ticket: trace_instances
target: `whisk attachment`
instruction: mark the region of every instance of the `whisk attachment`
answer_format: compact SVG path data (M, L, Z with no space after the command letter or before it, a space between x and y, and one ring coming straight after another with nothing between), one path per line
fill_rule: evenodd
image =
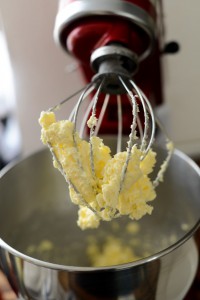
M134 73L137 64L130 61L135 56L121 55L115 59L110 55L113 49L109 48L109 54L100 60L96 54L95 64L98 69L98 73L89 84L85 87L67 120L56 121L54 112L66 102L68 98L41 115L40 122L42 126L42 141L48 145L52 153L55 167L57 167L65 178L69 185L71 200L80 207L78 223L81 228L98 227L100 220L108 221L125 214L132 219L138 219L147 214L151 214L153 207L148 203L156 197L155 188L162 179L173 150L168 142L168 153L166 161L162 165L154 181L150 177L156 162L156 154L152 149L155 137L156 121L150 102L144 94L131 78L130 70ZM108 111L117 117L116 147L115 155L99 136L104 125L104 118ZM125 150L123 143L124 138L123 129L126 113L132 114L132 120L127 138L127 145ZM82 111L83 103L89 98L90 102L83 116ZM129 102L129 111L123 112L123 101ZM115 111L111 111L108 106L114 103ZM80 119L82 119L79 127Z

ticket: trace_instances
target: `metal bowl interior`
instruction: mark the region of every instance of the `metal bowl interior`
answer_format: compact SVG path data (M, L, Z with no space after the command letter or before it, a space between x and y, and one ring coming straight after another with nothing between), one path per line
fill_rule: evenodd
M103 222L99 230L89 230L83 231L78 228L76 223L77 215L77 207L70 202L67 185L59 172L53 167L51 155L47 149L38 152L2 171L0 182L0 246L3 241L3 247L8 247L9 251L13 249L30 260L30 256L34 259L53 264L61 265L68 269L75 267L89 267L90 263L86 254L86 249L91 236L95 237L101 245L107 236L111 235L121 239L126 244L131 241L136 254L144 259L135 263L139 264L147 260L162 256L180 245L192 235L199 225L200 219L200 179L200 173L199 169L192 160L182 153L176 150L173 155L166 173L164 182L160 184L157 190L157 197L152 203L154 209L151 216L146 216L139 221L140 230L135 233L131 233L126 230L127 224L132 221L125 217L109 222ZM39 247L42 241L50 241L54 247L49 251L42 251ZM158 147L158 160L163 160L167 153ZM35 250L30 254L30 248Z

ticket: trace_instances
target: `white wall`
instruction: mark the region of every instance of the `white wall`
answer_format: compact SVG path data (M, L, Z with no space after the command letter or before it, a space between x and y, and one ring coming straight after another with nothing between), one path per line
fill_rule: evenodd
M168 40L179 40L181 47L181 51L176 55L166 56L165 61L165 86L166 100L169 112L168 129L170 135L175 142L177 147L190 154L200 154L200 61L199 57L200 49L200 21L199 17L200 7L200 0L194 0L190 1L184 0L164 0L165 15L165 19L167 35Z
M24 155L36 150L42 146L40 139L40 128L38 124L38 119L41 111L47 109L75 91L82 85L77 72L69 74L66 69L72 62L66 54L59 48L55 44L53 38L53 31L55 18L57 11L57 0L33 0L35 1L19 0L15 1L9 0L0 0L0 8L7 40L9 51L14 73L15 88L17 105L17 109L23 140L23 151ZM66 106L66 115L68 115Z
M82 86L78 72L68 73L65 68L72 63L71 59L55 46L52 35L55 17L57 10L57 0L36 0L32 1L22 0L0 0L0 9L3 20L14 73L16 97L18 109L18 113L23 141L23 153L27 154L41 147L40 136L40 129L37 120L41 110L46 109L64 98ZM165 70L165 91L166 95L165 114L166 121L165 125L169 134L174 141L177 147L189 154L200 154L200 98L199 94L200 80L200 61L199 57L200 49L199 21L200 1L196 0L189 1L185 0L164 0L164 14L166 29L166 40L178 40L182 48L180 53L176 55L166 56L164 60Z

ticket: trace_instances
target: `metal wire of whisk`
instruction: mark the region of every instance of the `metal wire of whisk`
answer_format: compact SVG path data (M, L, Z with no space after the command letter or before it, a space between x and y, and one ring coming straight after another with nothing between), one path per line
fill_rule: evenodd
M59 104L49 109L49 111L55 111L65 103L75 96L81 93L80 97L71 112L69 116L68 120L74 123L74 135L78 131L80 138L84 138L87 130L90 148L90 165L93 176L95 177L94 156L94 152L92 138L98 135L104 118L105 113L109 106L110 96L115 97L118 123L117 136L117 143L116 152L122 152L123 122L124 115L123 108L123 100L124 94L129 99L132 117L132 123L130 127L130 133L127 140L126 157L122 170L120 181L119 194L123 186L133 146L136 145L142 154L140 158L141 162L144 159L154 143L156 124L163 131L162 125L155 117L151 104L144 94L131 78L131 71L123 68L125 64L129 68L130 64L130 54L124 56L124 48L123 55L119 55L115 48L114 54L110 55L106 55L106 60L102 58L102 50L96 57L102 61L98 68L98 72L90 83L83 89L77 92L70 97L64 100ZM166 166L172 154L172 149L168 149L168 153L167 158L161 167L161 171L157 175L153 183L155 188L162 179ZM50 144L49 145L50 149L56 161L60 171L68 182L78 194L79 192L70 180L66 176L61 163L57 157ZM80 127L78 130L78 119L80 118L80 109L84 101L89 98L91 99L82 119ZM93 207L86 201L82 198L82 205L88 207L99 216ZM98 117L96 113L99 99L105 98L101 102L101 110ZM76 142L74 137L74 146L76 147ZM169 140L165 132L167 142ZM118 216L117 210L114 216ZM127 50L125 50L125 54L127 54ZM131 60L132 67L134 65Z
M118 122L117 152L121 151L121 144L123 128L122 129L123 110L122 112L123 101L122 96L126 94L131 104L130 108L132 115L132 120L129 144L129 148L132 148L135 139L137 139L136 134L136 127L139 132L141 143L141 150L146 154L152 145L155 133L155 119L152 107L149 101L140 89L131 78L133 73L137 70L137 57L129 50L120 46L107 46L99 49L92 54L91 61L97 73L89 84L83 89L78 91L55 106L49 109L49 111L55 111L60 106L75 96L82 92L77 102L68 119L75 123L75 129L77 129L77 121L80 108L84 100L95 91L96 91L90 102L86 111L83 117L82 124L79 133L80 137L83 137L84 132L89 115L91 114L93 118L96 117L96 108L101 94L104 94L105 96L98 119L97 123L92 125L90 129L90 141L92 136L97 135L101 126L104 115L109 103L110 96L116 95L116 103ZM142 108L144 119L142 125L139 114L139 107Z
M124 92L128 94L132 107L132 112L133 120L132 122L128 145L128 154L130 153L132 147L134 143L138 138L136 135L136 128L138 128L141 142L140 148L144 155L144 157L153 144L155 132L155 119L153 110L150 103L143 93L131 79L127 80L120 76L116 75L119 82L124 88ZM84 132L87 125L86 124L91 112L91 118L96 117L96 108L98 100L106 82L106 76L100 81L96 79L91 83L87 85L79 98L77 103L71 113L68 119L75 124L75 130L77 130L77 122L79 110L84 100L96 89L96 92L89 104L87 110L84 115L79 132L81 139L84 135ZM116 95L116 104L118 120L117 148L116 152L121 152L122 136L122 110L121 95ZM89 135L91 141L92 136L97 135L100 128L103 117L109 102L110 95L106 93L103 103L101 112L98 118L98 122L96 124L92 124ZM141 121L139 115L138 106L140 102L142 105L144 117L144 127ZM50 108L49 111L55 111L58 107L71 99L71 97L66 99L59 104L54 107ZM130 86L134 89L132 90L128 87ZM129 155L128 156L126 166L129 159ZM150 139L149 136L149 131L151 131L150 134Z

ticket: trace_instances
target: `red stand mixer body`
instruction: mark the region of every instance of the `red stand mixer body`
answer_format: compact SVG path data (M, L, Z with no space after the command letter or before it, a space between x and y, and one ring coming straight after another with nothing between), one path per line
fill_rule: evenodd
M162 34L158 29L158 24L161 18L159 10L161 10L161 3L157 1L157 7L150 0L124 0L118 1L112 0L110 5L118 3L122 6L122 12L124 4L135 8L137 13L137 9L154 23L154 27L151 37L145 27L139 25L126 17L126 13L116 12L111 13L97 12L98 8L93 12L89 12L82 16L79 16L72 21L61 21L56 33L58 39L63 48L69 52L72 56L78 60L80 68L85 78L86 82L90 82L95 74L90 62L91 54L98 48L112 44L116 44L121 45L129 49L139 57L139 65L134 75L134 80L150 101L153 107L163 102L162 81L160 59L161 54L160 45ZM112 96L101 126L101 133L112 134L117 131L116 105L116 98ZM126 96L122 96L123 114L123 133L128 134L130 130L130 126L132 121L132 116L129 112L131 108L130 102ZM63 10L67 10L72 6L79 5L80 2L84 3L89 1L66 0L60 2L60 16ZM97 115L98 115L102 105L101 97L97 105Z

